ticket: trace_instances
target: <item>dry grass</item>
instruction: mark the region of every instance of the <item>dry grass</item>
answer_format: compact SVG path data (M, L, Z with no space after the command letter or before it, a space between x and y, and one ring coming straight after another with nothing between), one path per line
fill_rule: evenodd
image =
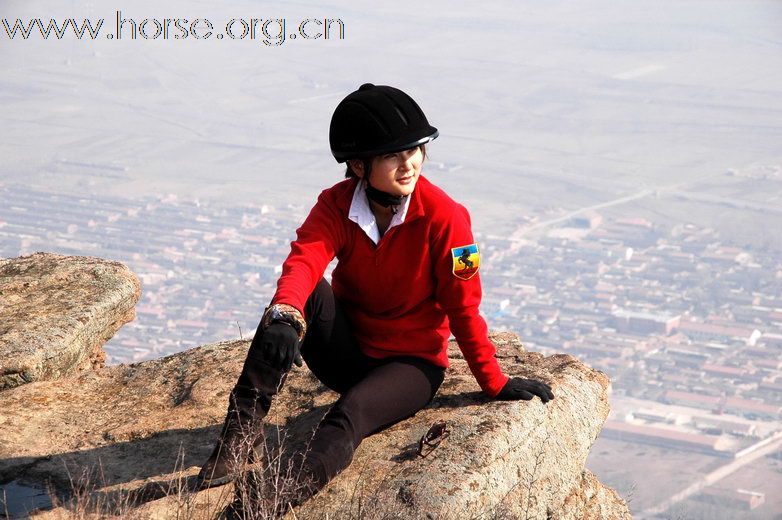
M195 476L184 468L185 453L181 446L173 472L160 480L146 483L141 487L130 490L117 485L107 486L101 465L83 470L77 476L69 474L70 496L65 502L50 492L56 510L42 516L47 520L90 520L106 518L121 520L167 519L186 520L270 520L284 517L289 520L303 520L295 508L308 493L308 482L301 469L302 455L295 450L278 426L275 436L260 444L256 452L258 462L237 473L230 483L205 490L198 489ZM348 499L337 504L325 505L308 510L307 520L399 520L417 518L421 509L405 502L405 496L389 496L384 485L397 475L386 475L382 482L370 486L365 484L369 479L359 478ZM469 518L477 520L530 520L529 502L526 515L517 516L502 502L485 511L436 511L428 513L423 519L439 520ZM533 492L542 450L525 479L514 486ZM243 448L250 451L252 435L246 435ZM373 467L363 467L359 473L373 472Z
M8 509L8 498L7 498L5 490L3 490L2 493L2 497L0 497L0 502L2 505L2 509L4 513L5 518L10 518L10 515Z
M100 461L95 466L82 468L76 474L63 462L67 476L67 499L63 499L53 488L48 490L54 509L41 515L48 520L90 520L100 518L125 519L163 518L180 520L211 519L263 520L280 518L289 512L296 519L293 509L307 493L308 483L301 469L302 455L295 456L295 451L290 448L285 435L278 426L273 437L255 448L251 447L253 435L245 435L236 453L235 467L245 469L237 472L228 484L205 489L199 487L196 476L184 467L185 453L181 445L172 473L129 490L126 485L108 485ZM245 466L239 459L252 451L255 461Z

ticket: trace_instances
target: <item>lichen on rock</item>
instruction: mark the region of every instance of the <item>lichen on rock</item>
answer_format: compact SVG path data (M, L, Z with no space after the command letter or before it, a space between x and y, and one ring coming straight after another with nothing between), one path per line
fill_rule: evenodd
M140 296L140 285L136 276L123 264L92 257L65 256L48 253L36 253L29 256L0 260L0 391L35 381L50 380L75 373L81 370L102 366L105 358L102 346L121 326L134 318L136 304Z

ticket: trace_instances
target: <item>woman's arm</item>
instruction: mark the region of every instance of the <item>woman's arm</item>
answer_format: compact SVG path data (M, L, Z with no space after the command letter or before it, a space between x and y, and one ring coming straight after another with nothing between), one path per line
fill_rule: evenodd
M272 300L272 304L287 304L298 310L303 317L305 303L323 275L326 268L340 250L345 241L343 217L337 209L327 189L320 196L302 225L297 231L297 239L291 243L291 251L283 264L282 273L277 283L277 290Z
M496 349L488 338L488 327L478 311L482 292L478 270L480 262L480 254L472 234L469 214L464 206L458 205L456 210L433 242L432 253L434 257L437 282L436 298L447 314L452 332L474 376L485 393L494 398L507 400L530 399L537 394L544 403L554 397L549 386L539 381L505 376L495 356Z
M470 263L475 264L480 254L470 254L473 246L477 249L472 233L469 213L462 205L456 205L454 209L439 226L431 246L436 282L436 299L448 316L451 331L456 339L474 376L485 393L492 397L497 396L509 379L502 371L495 357L495 348L488 338L488 329L484 319L478 314L482 295L480 280L477 270L470 273Z

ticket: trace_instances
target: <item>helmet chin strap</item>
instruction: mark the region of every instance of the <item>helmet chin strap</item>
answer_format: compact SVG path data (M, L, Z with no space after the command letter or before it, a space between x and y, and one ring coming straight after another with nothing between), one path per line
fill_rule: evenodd
M367 178L367 185L365 190L368 198L373 201L384 207L392 207L392 212L396 215L396 210L395 206L402 204L403 196L396 196L389 193L378 190L371 185L369 178Z

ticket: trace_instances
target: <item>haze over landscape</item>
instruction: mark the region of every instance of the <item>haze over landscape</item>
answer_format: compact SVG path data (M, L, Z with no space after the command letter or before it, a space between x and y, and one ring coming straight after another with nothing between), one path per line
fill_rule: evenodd
M423 173L469 209L483 254L484 313L491 328L517 331L529 350L570 353L611 375L613 412L590 457L589 468L628 499L636 518L782 518L782 236L782 5L775 1L587 2L400 2L363 7L347 2L167 2L165 9L145 0L114 5L45 1L4 1L0 7L0 99L0 258L42 251L99 256L126 263L143 281L138 317L105 345L112 364L150 359L211 342L251 334L271 294L291 237L320 191L341 179L343 171L328 152L328 123L337 102L364 82L398 86L415 97L441 135L430 147ZM286 19L286 40L278 44L228 38L138 39L111 37L118 11L124 19L210 19L218 33L232 18ZM16 19L105 19L100 39L8 35ZM345 37L306 39L296 32L304 19L340 20Z

